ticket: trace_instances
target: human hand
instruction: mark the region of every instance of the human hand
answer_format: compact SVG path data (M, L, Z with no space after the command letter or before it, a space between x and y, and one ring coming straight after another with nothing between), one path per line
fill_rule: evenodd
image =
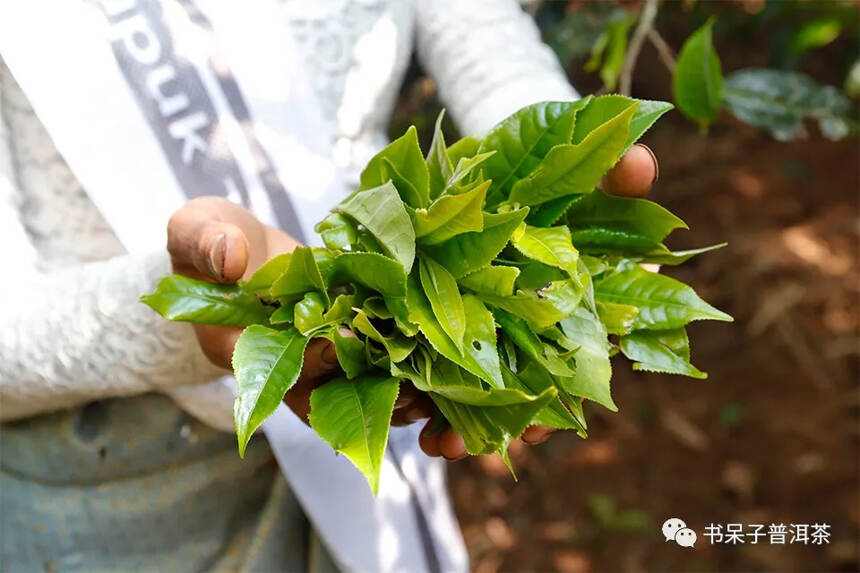
M642 144L636 144L629 149L612 170L605 175L600 186L608 194L629 197L645 197L658 176L659 171L656 157L648 147ZM432 433L433 420L429 420L419 436L419 443L426 454L430 456L442 456L451 461L462 459L467 456L466 445L461 437L449 427L438 433ZM529 426L520 437L527 444L534 445L546 441L555 430L551 428L540 426Z
M221 283L234 283L243 278L247 278L266 261L279 254L292 250L300 244L285 232L264 224L243 207L217 197L201 197L189 201L172 216L169 221L167 246L174 272L188 277ZM339 372L334 345L326 339L314 339L307 345L300 377L283 401L305 422L310 409L309 401L312 390ZM193 324L197 339L207 358L217 366L230 369L233 350L242 328ZM432 406L426 396L405 384L396 406L393 424L404 425L422 417L430 417ZM341 334L352 335L345 328ZM416 402L422 395L426 400Z

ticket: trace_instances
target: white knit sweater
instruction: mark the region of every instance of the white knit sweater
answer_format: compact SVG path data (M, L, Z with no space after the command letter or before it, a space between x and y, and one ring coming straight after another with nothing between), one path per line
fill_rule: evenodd
M182 407L216 428L231 431L231 396L220 384L208 383L224 373L207 363L188 325L167 322L136 301L170 270L165 251L142 256L128 255L59 154L9 70L0 59L0 234L5 272L0 285L0 421L18 419L99 399L159 391L170 394ZM517 108L539 100L576 98L553 54L541 42L535 25L513 0L352 0L283 0L283 15L297 42L334 138L331 142L336 160L352 175L385 143L385 129L414 43L426 71L435 79L443 103L463 133L480 133Z

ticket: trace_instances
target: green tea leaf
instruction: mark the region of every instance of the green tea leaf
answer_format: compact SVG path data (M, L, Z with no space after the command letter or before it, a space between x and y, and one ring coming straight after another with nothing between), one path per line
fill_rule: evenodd
M600 320L584 308L580 307L559 323L565 337L576 350L573 357L576 366L574 376L569 379L561 379L564 390L571 394L597 402L612 411L617 411L617 407L612 399L610 391L610 381L612 373L609 355L609 344L607 340L607 332Z
M426 392L433 392L459 403L481 406L494 406L527 403L535 401L540 393L531 393L526 387L512 388L493 388L486 389L478 378L463 370L453 362L441 357L433 360L424 352L424 358L416 361L417 369L405 363L392 365L391 369L392 375L409 379L417 389Z
M143 296L139 299L166 319L204 324L231 326L246 326L254 324L267 323L272 308L266 306L253 294L235 285L222 285L189 278L179 275L171 275L161 279L154 293Z
M436 200L428 209L416 209L414 217L414 225L416 238L420 244L429 245L439 244L457 235L467 232L478 232L483 230L483 208L486 192L491 182L487 181L464 193L453 195L445 195Z
M584 287L571 280L561 280L552 282L549 286L533 291L519 290L515 295L503 297L485 294L480 298L489 304L527 320L532 327L538 330L548 327L567 316L578 306L584 293Z
M639 309L635 306L604 302L597 302L596 308L601 321L609 334L622 335L631 332L634 324L639 313Z
M419 145L416 128L412 125L403 136L395 140L371 159L361 174L360 179L362 189L369 189L379 187L392 179L390 166L396 168L398 177L410 183L409 188L397 190L407 196L402 197L403 201L415 208L424 207L429 201L429 172ZM416 196L410 194L414 189Z
M690 363L690 352L689 341L686 332L683 328L668 330L640 330L621 337L619 343L621 351L631 360L635 361L632 369L647 371L680 374L700 379L707 379L707 374L699 370Z
M408 291L407 304L410 321L416 324L435 350L494 387L503 387L497 353L495 349L495 333L492 316L480 302L470 295L463 296L464 313L468 316L462 353L445 332L433 311L431 305L414 275L410 275L408 282Z
M704 130L717 116L722 104L722 77L720 60L713 46L712 35L714 21L712 17L685 41L680 52L673 75L673 85L674 99L681 112L689 118L697 121Z
M631 258L649 252L658 251L662 248L668 252L659 241L629 231L605 228L591 228L580 230L573 230L572 239L583 253L598 255L621 255Z
M594 282L595 295L598 302L622 304L638 307L639 313L633 323L633 329L665 330L681 327L692 321L706 319L725 321L733 321L730 316L708 304L699 297L692 288L672 278L656 273L649 272L636 265L620 272L616 272Z
M284 331L273 330L259 325L252 325L245 329L236 342L232 360L234 374L238 382L238 392L234 405L234 415L240 456L243 456L247 443L260 424L280 405L285 393L294 385L301 371L304 351L308 340L294 328Z
M333 284L347 285L354 282L376 291L387 297L406 297L406 274L402 265L398 262L381 254L373 253L343 253L334 260L332 279Z
M520 272L516 267L506 266L488 266L471 273L459 279L458 283L463 287L479 294L487 294L501 296L508 296L513 295L514 284Z
M363 303L362 308L367 315L372 318L390 319L394 317L385 304L383 297L369 297Z
M590 98L585 98L576 102L540 102L521 109L492 128L480 145L479 152L496 152L486 163L486 174L493 182L488 203L490 207L507 197L516 182L528 176L539 164L552 147L570 142L576 112L587 104Z
M700 254L716 250L727 246L726 242L709 246L693 249L678 251L670 251L662 245L656 250L639 255L636 258L639 262L648 263L670 265L677 265L687 261L691 258Z
M481 141L474 137L470 136L466 136L457 141L448 148L448 155L452 165L458 165L461 159L472 157L476 155L481 144Z
M360 332L372 340L383 345L387 352L392 362L399 362L405 360L416 347L416 340L413 338L408 338L396 331L389 336L383 335L372 323L366 314L362 311L358 311L353 320L353 327Z
M378 485L383 456L387 443L393 407L399 391L399 383L396 378L369 375L355 381L336 379L324 384L313 391L310 400L311 409L309 420L313 430L338 452L344 454L366 477L374 494L378 492Z
M555 387L554 379L546 370L534 361L528 361L517 375L503 367L503 377L508 388L523 388L534 394L538 394L549 388ZM575 429L584 434L585 427L565 406L557 396L533 417L532 424L550 427L557 429Z
M803 119L808 118L817 120L822 134L829 139L838 140L855 131L856 119L848 99L831 86L821 86L808 76L799 73L766 69L743 69L732 73L726 79L723 95L726 107L742 121L767 130L776 140L789 141L803 133Z
M687 225L679 218L656 203L643 199L610 196L602 191L598 190L575 200L566 213L567 223L573 232L589 229L606 229L626 232L646 237L658 243L664 239L675 229L688 229ZM577 240L576 245L581 245Z
M275 325L288 323L292 323L294 320L294 314L295 304L284 304L271 314L268 321L270 325Z
M574 376L574 371L554 353L547 353L547 346L531 329L523 319L498 309L493 309L493 316L504 332L514 343L517 347L555 376Z
M307 336L309 332L323 325L324 324L323 315L325 308L325 303L321 296L315 292L309 292L304 296L302 300L295 304L293 311L293 322L301 334Z
M472 174L474 170L492 156L496 152L490 151L491 152L481 153L471 157L464 157L459 160L453 172L447 181L444 191L447 193L459 193L459 184L464 180L473 179L478 183L482 182L473 177L467 177Z
M435 124L434 133L430 148L426 158L426 163L429 174L429 187L431 199L438 197L444 189L448 180L453 172L453 166L448 156L446 143L444 137L441 127L445 112L444 108L439 114Z
M421 257L419 261L419 274L424 291L439 322L443 329L458 349L462 352L464 331L466 327L466 318L460 293L455 279L443 266L428 257Z
M424 247L425 252L442 265L457 279L486 266L500 253L507 243L512 233L526 217L529 209L525 208L504 213L494 214L483 213L483 231L464 233L456 236L440 244Z
M567 278L566 274L559 268L534 261L520 267L520 273L516 281L516 287L525 290L535 290L549 287L552 282L563 280Z
M565 270L572 277L576 277L578 273L577 269L578 253L571 241L571 235L569 230L566 226L548 227L534 227L527 225L521 225L512 235L511 241L515 248L528 257L536 261Z
M395 188L391 183L386 183L381 186L356 193L336 207L341 212L350 216L370 232L385 252L403 265L407 273L411 268L415 254L415 234L411 221Z
M240 286L248 292L254 293L258 293L269 290L274 282L288 270L292 253L288 252L276 256L270 259L261 265L247 281L240 282Z
M625 110L589 133L581 143L559 145L551 149L530 176L515 183L508 202L523 205L537 205L566 195L590 193L598 183L603 175L616 163L624 149L629 133L630 121L637 107L635 102Z
M315 231L319 233L326 247L333 249L343 249L358 243L358 232L355 224L347 218L338 213L332 213L315 226Z
M282 297L289 297L295 295L301 295L312 290L318 292L323 298L327 305L329 301L326 286L312 249L308 247L297 247L293 251L289 261L289 266L286 272L272 284L270 291L271 296L275 298Z
M531 402L498 406L475 406L459 403L435 393L431 393L431 398L455 431L463 437L468 452L473 455L485 454L505 451L510 440L520 435L531 422L535 415L547 405L558 394L554 388L549 388Z
M672 104L666 102L645 100L639 100L616 94L611 94L594 98L577 115L571 143L578 144L590 133L598 127L621 113L634 103L639 103L631 119L629 134L622 153L627 151L653 124L661 116L673 108Z
M401 264L394 260L376 253L344 253L335 259L333 267L332 284L343 285L349 285L355 283L376 291L382 294L388 309L394 317L400 330L408 336L414 336L417 332L417 327L410 323L406 306L406 275Z
M338 328L332 329L331 339L334 344L338 362L345 374L347 378L351 380L364 373L368 368L365 358L364 343L358 338L350 333L345 334Z

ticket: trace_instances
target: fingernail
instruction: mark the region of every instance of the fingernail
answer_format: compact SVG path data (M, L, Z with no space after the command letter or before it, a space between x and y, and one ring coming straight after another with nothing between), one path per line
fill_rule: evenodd
M659 177L659 163L653 151L646 145L641 143L637 143L636 145L646 150L650 156L652 160L654 167L654 177L651 183L653 184L656 183Z
M223 271L226 258L226 237L223 233L216 236L210 246L208 260L209 269L213 277L219 280L223 279Z
M447 461L452 462L460 461L468 456L468 453L464 453L458 457L452 458L443 455L443 456Z

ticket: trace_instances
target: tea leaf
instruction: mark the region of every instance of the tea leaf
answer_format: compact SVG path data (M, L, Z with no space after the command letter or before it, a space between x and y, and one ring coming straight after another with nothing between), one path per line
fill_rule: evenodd
M415 254L415 234L411 221L395 188L391 183L386 183L381 186L354 194L340 204L337 208L340 212L350 216L370 232L385 252L403 265L407 273L411 268Z
M856 118L851 110L851 102L831 86L821 86L809 77L799 73L765 69L745 69L734 72L726 78L723 96L726 107L742 121L767 130L776 140L789 141L803 133L803 119L808 118L817 120L822 134L829 139L838 140L856 130Z
M586 106L590 97L575 102L541 102L526 107L513 114L491 129L480 145L478 152L495 151L495 154L486 161L486 174L493 182L488 202L490 207L509 195L512 187L518 181L528 176L539 164L553 146L570 143L576 111Z
M637 266L611 274L607 277L595 281L594 286L597 301L635 306L640 310L633 322L632 329L664 330L681 327L692 321L706 319L725 321L733 321L731 317L702 300L692 288L672 278L645 270Z
M572 348L576 348L573 358L576 367L573 378L563 384L563 388L570 393L597 402L612 411L617 411L617 407L612 399L610 391L610 382L612 371L609 356L609 344L607 340L607 333L602 323L585 308L580 307L560 322L561 329Z
M409 188L396 190L403 194L403 201L415 208L424 207L429 201L429 172L419 145L416 128L412 125L403 136L395 140L373 157L360 175L361 189L370 189L378 187L392 179L390 166L394 167L397 171L398 178L410 182ZM410 194L414 191L415 195Z
M254 295L235 285L223 285L192 279L178 275L172 275L161 279L154 293L141 296L141 301L169 320L228 326L246 326L254 324L267 323L272 309L266 306Z
M444 189L448 180L453 172L453 167L450 159L448 155L447 148L441 126L444 116L444 108L439 114L436 120L432 142L425 161L429 172L429 188L430 198L434 199L440 195Z
M704 130L717 116L722 104L722 77L720 61L712 41L713 19L709 19L706 23L691 35L684 43L678 57L677 65L673 74L673 88L675 101L682 113L691 119L696 120Z
M529 209L519 209L511 212L495 214L483 213L483 231L464 233L456 236L440 244L425 247L425 252L442 265L457 279L486 266L498 255L507 243L512 233L526 217Z
M311 409L309 419L311 426L321 438L331 445L334 450L345 455L365 476L374 494L378 491L379 478L384 452L387 444L391 417L399 389L399 381L395 378L378 375L367 375L358 380L336 379L323 384L311 393L310 403Z
M419 258L419 274L424 291L439 322L443 329L458 349L462 352L464 334L466 326L466 318L460 293L455 279L444 267L430 258Z
M304 351L308 341L308 337L302 336L295 327L285 331L274 330L258 325L252 325L245 329L236 342L232 360L234 374L238 382L238 392L234 405L234 415L240 456L244 455L245 448L253 433L268 416L280 405L285 393L294 385L301 371Z
M514 284L520 272L516 267L504 266L488 266L469 274L459 279L458 283L463 287L479 294L487 294L501 296L508 296L513 295Z
M419 243L426 245L438 244L462 233L483 230L483 214L482 209L486 193L490 183L486 181L463 193L455 195L445 195L436 200L428 209L416 209L414 217L415 234Z
M629 132L630 121L637 105L633 102L628 108L589 133L581 143L558 145L549 151L535 170L528 177L517 182L510 193L509 202L527 206L540 204L567 195L589 193L593 190L605 172L615 164L624 149Z
M689 341L685 329L679 328L670 330L660 330L636 331L620 338L619 345L621 350L629 359L635 361L632 369L647 371L680 374L700 379L707 379L707 374L699 370L690 363L690 352Z

